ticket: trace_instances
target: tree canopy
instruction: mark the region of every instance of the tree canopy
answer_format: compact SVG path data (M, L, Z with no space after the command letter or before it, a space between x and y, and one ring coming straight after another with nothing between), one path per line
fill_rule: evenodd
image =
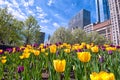
M25 21L20 21L16 19L9 13L8 14L8 10L7 8L1 9L0 7L0 44L16 46L17 45L23 45L25 42L25 44L29 44L38 42L40 37L39 38L40 32L40 27L37 21L32 15L28 17Z

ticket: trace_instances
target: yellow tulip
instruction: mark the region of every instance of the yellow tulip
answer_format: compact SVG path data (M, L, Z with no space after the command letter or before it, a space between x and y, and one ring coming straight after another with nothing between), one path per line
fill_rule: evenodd
M67 45L67 43L63 43L63 46L66 47Z
M93 80L115 80L115 77L113 73L108 73L104 71L102 71L98 73L94 72L91 74L90 75L90 79Z
M41 48L41 52L45 52L45 51L44 47L42 50Z
M31 49L33 47L30 45L25 46L29 49Z
M110 51L115 51L116 49L116 47L106 47L107 52L108 51L112 50Z
M99 75L98 73L94 72L91 74L90 75L90 79L93 80L102 80L102 79Z
M34 52L35 57L36 55L37 57L40 53L40 51L36 50Z
M65 54L66 53L70 53L70 49L64 49Z
M50 52L52 53L56 53L56 49L57 51L56 46L57 45L51 45L50 48Z
M23 53L24 58L29 58L30 54L31 53Z
M91 46L88 44L86 45L87 49L91 49Z
M89 62L91 58L91 56L90 52L78 52L77 55L78 55L78 59L82 62Z
M87 43L83 42L80 44L84 47L87 45L85 44Z
M24 49L24 53L26 53L30 52L30 49L26 48Z
M65 70L66 64L66 60L65 59L63 60L56 59L58 60L53 60L54 69L58 72L64 72Z
M101 71L99 74L99 75L102 79L103 80L115 80L114 74L112 73L108 73L104 71Z
M67 46L66 44L66 48L71 49L71 45L69 43Z
M21 59L24 59L24 56L23 55L18 57Z
M99 50L98 46L95 46L91 48L92 52L93 52L97 53Z
M3 59L1 60L2 64L5 64L7 60L5 59Z
M48 53L46 51L45 55L48 56Z
M2 56L2 59L6 59L6 56Z

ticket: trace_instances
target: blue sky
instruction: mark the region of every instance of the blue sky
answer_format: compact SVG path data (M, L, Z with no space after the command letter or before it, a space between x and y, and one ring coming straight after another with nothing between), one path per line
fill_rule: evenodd
M49 35L53 34L54 31L61 26L67 27L69 20L82 9L86 9L90 11L91 11L91 21L94 22L96 21L95 3L95 1L93 0L0 0L0 7L2 8L7 6L8 7L8 11L16 18L23 21L28 17L26 16L32 15L36 18L38 22L41 27L41 31L46 33L46 35L51 34Z

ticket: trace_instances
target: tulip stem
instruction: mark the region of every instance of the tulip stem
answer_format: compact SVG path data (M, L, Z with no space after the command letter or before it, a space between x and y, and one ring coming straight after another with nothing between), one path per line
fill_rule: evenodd
M61 73L57 72L57 80L61 80Z
M87 80L87 74L86 67L86 63L84 63L84 67L85 73L85 80Z

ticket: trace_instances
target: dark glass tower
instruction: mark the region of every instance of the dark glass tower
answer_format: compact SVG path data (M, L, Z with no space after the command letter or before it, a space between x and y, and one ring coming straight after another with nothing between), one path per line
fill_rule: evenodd
M90 12L90 11L83 9L79 12L70 20L68 26L69 24L69 29L82 28L83 30L83 27L91 23Z
M109 7L108 0L95 0L96 2L96 10L97 22L103 22L110 19L110 14Z

